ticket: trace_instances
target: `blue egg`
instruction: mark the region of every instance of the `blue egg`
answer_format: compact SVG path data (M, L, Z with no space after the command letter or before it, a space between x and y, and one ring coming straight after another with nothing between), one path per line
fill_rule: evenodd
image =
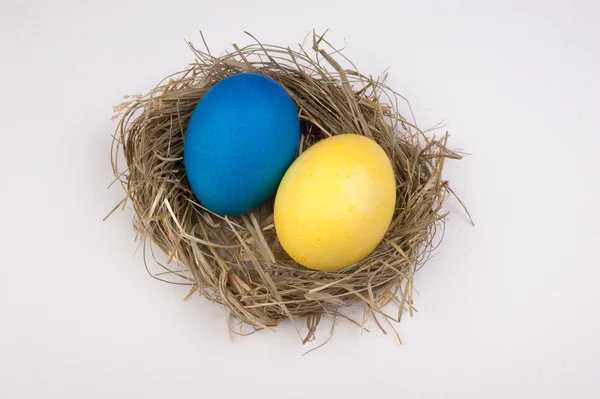
M300 136L299 118L294 103L283 87L273 79L256 73L241 73L223 79L208 90L197 105L191 117L184 142L184 163L188 180L192 190L201 204L208 209L220 215L239 215L254 209L274 195L283 176L297 154Z

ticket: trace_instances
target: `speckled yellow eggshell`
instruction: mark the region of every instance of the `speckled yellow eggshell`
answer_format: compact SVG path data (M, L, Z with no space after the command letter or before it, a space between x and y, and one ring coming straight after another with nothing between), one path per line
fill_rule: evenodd
M396 199L396 188L394 172L390 160L382 148L371 139L356 134L342 134L327 138L310 147L293 162L280 183L275 200L274 217L276 232L283 248L296 262L311 269L327 271L336 271L360 261L372 252L384 236L392 220Z

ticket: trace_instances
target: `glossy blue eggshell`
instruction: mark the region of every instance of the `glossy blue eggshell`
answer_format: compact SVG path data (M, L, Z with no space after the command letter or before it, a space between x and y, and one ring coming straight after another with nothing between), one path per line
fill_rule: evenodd
M283 87L271 78L256 73L242 73L225 78L207 91L194 110L187 129L184 144L184 163L188 180L193 192L204 207L220 215L237 215L250 211L274 195L285 172L297 154L300 136L299 120L294 103Z

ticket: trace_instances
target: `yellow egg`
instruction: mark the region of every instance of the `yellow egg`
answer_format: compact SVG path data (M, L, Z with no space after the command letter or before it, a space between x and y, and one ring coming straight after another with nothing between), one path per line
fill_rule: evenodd
M391 222L395 208L396 194L395 176L390 160L382 148L372 140L361 135L343 134L325 139L310 147L295 160L282 179L276 195L274 217L276 231L283 248L299 264L315 270L334 271L351 265L363 259L372 252L384 236Z

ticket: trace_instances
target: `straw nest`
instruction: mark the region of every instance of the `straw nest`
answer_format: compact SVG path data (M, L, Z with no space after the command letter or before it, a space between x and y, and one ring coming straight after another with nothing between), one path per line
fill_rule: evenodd
M401 318L404 311L413 312L413 274L428 258L439 240L434 237L444 221L443 205L451 190L441 176L445 158L459 159L459 155L446 148L447 134L438 139L428 137L398 111L405 99L387 86L384 78L375 79L358 71L354 65L321 36L313 34L312 50L300 45L297 49L255 43L242 48L234 44L232 51L219 56L213 55L204 41L205 50L199 50L188 42L196 61L185 70L168 77L146 95L126 97L126 102L115 108L115 119L119 120L111 154L115 177L125 191L125 199L114 209L130 204L135 212L134 225L143 244L150 243L165 252L169 258L161 273L150 273L156 278L191 286L190 296L195 292L228 308L230 322L268 330L285 320L291 319L300 333L297 322L303 318L307 327L302 333L304 342L312 338L322 317L349 319L364 327L364 321L371 318L385 331ZM300 152L320 140L335 134L352 133L365 135L379 143L391 159L397 180L397 202L393 220L383 240L367 258L354 265L336 272L313 271L296 264L281 248L273 224L273 202L265 204L255 211L239 217L223 217L210 213L197 202L187 182L183 162L183 146L187 123L198 101L213 84L230 75L248 71L268 75L283 85L295 102L301 123ZM365 304L362 320L353 320L343 313L343 307L359 302ZM128 165L121 167L123 157Z

